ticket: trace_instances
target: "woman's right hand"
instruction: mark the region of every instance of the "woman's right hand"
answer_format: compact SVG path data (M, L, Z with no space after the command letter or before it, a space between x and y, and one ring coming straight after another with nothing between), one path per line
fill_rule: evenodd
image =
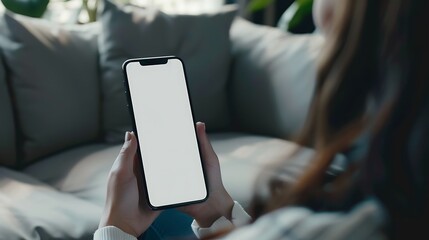
M205 123L197 122L196 127L197 135L201 150L202 158L208 183L209 194L207 200L201 203L191 205L178 208L181 211L193 217L197 222L200 227L209 227L219 218L223 216L231 220L231 213L234 203L234 201L224 187L221 176L220 166L218 158L212 147L205 130Z
M154 211L149 208L145 201L141 201L147 197L141 195L145 192L140 190L137 177L139 166L136 161L141 161L136 157L137 147L137 140L134 133L126 132L125 141L121 150L110 171L108 180L107 191L107 196L105 205L100 222L99 227L114 226L129 234L137 237L147 230L160 213L160 211Z

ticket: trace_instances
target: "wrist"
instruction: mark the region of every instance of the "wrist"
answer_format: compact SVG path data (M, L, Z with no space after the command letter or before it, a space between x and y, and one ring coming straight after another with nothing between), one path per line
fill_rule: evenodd
M139 224L139 229L137 229L130 224L128 224L126 220L127 219L126 217L119 214L114 214L111 212L107 213L109 214L104 215L101 219L99 224L99 228L110 226L116 227L124 232L137 238L139 236L148 228L150 224L148 226L144 221L140 221Z
M224 190L224 194L218 194L222 197L213 198L209 200L205 203L205 207L199 211L193 216L196 221L200 227L206 228L211 226L215 221L221 217L224 217L231 221L231 216L233 205L234 207L234 202L230 195Z
M138 236L138 235L132 228L118 222L106 220L107 221L101 221L99 225L99 229L100 228L111 226L115 227L121 230L126 233L131 235L137 238Z
M103 227L96 230L93 236L93 239L95 240L96 239L100 240L105 239L112 239L131 240L136 240L136 237L127 233L116 227L112 226L105 226L107 227Z

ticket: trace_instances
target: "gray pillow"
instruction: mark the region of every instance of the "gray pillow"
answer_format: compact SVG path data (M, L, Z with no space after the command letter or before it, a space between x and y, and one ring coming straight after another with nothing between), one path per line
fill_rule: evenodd
M4 57L0 53L0 115L1 113L0 122L0 165L11 167L15 166L16 156L16 144L15 127L12 108L12 105L8 88L6 81L6 72L4 66L2 58Z
M96 139L99 133L99 108L100 100L98 73L98 61L97 34L99 30L99 25L71 26L66 27L43 20L14 15L6 12L0 16L0 47L3 51L4 59L8 72L12 95L14 96L14 104L19 132L18 139L19 144L18 157L24 161L19 164L25 164L43 156L59 151L65 148L84 143Z
M122 63L128 58L170 55L175 55L183 59L186 68L195 121L202 121L206 122L208 129L214 131L227 129L230 123L228 112L226 87L230 63L230 48L229 31L231 23L236 13L236 6L227 6L217 13L194 15L168 15L154 9L147 9L130 6L120 8L106 0L101 19L103 30L99 41L100 61L102 73L103 123L107 141L114 142L123 140L123 131L131 128L130 115L126 106L126 99L124 94L123 75L121 67Z
M232 52L234 61L231 80L231 104L234 115L234 123L239 130L260 134L289 139L299 131L305 121L315 86L317 58L322 47L323 39L319 34L289 34L272 27L257 25L243 19L238 18L234 21L231 31Z

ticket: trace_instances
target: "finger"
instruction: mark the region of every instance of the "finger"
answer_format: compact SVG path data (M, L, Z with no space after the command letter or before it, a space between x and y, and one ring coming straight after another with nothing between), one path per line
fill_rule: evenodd
M132 161L136 152L137 148L137 141L134 132L129 132L127 131L125 135L125 138L124 143L119 154L119 158L121 158L124 160L128 161Z
M137 187L139 194L139 206L141 207L145 207L146 204L147 206L146 195L146 186L143 175L142 166L140 159L137 155L135 155L134 160L134 174L137 181Z
M111 170L117 173L129 175L133 173L134 159L135 154L136 156L137 146L137 141L134 133L132 132L126 132L125 136L125 140L123 145L117 158Z
M199 141L201 150L203 156L206 160L210 160L213 156L216 156L209 139L206 133L205 124L201 122L197 122L196 125L198 141Z

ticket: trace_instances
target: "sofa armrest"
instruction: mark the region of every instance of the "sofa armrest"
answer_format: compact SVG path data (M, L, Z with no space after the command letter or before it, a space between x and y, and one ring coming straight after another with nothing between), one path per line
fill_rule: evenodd
M93 233L97 228L103 207L88 201L67 193L61 192L49 185L21 172L15 171L0 166L0 239L6 239L10 240L19 239L33 240L46 239L92 239Z
M275 28L253 24L243 19L237 18L233 24L230 33L232 45L233 63L230 82L230 98L234 123L238 130L254 133L289 139L299 130L305 121L315 85L316 59L320 51L324 39L318 34L307 34L299 35L289 34Z

